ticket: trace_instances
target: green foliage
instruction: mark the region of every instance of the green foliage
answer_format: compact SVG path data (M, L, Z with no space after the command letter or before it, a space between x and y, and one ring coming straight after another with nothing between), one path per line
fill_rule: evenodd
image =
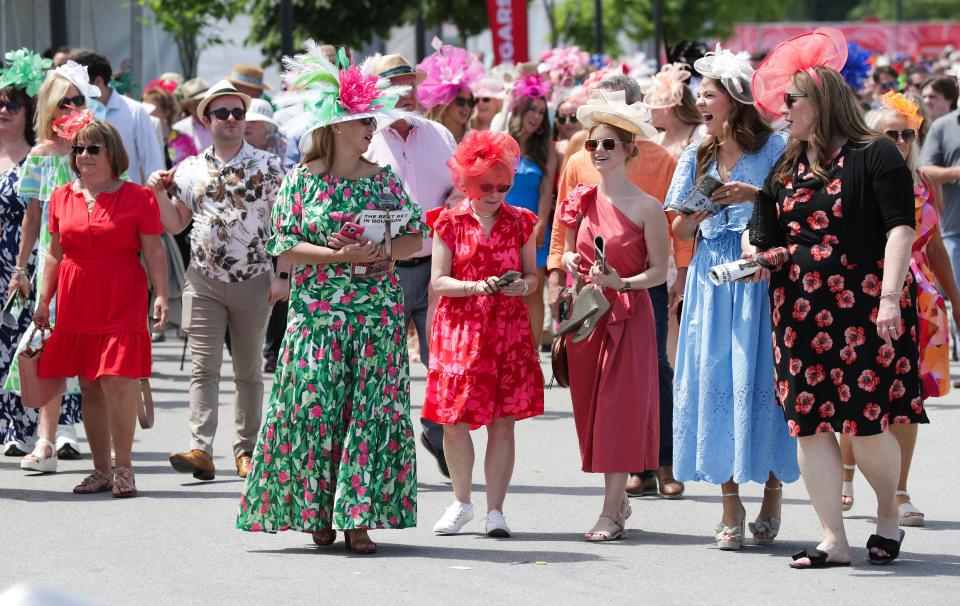
M460 34L460 44L465 47L467 38L482 33L488 26L486 3L481 0L423 0L420 4L425 24L432 27L440 26L444 23L451 23L457 27Z
M356 48L370 41L376 35L386 38L389 34L391 27L405 23L406 3L401 0L388 1L382 0L293 0L294 22L294 46L299 49L305 40L311 38L318 42ZM279 65L282 57L280 35L280 0L251 0L252 27L246 43L261 45L266 63Z
M663 0L663 19L666 42L669 46L682 39L703 39L717 37L723 38L731 33L735 25L742 22L778 20L783 16L787 7L783 0L752 0L746 3L739 0ZM606 54L619 54L622 50L615 39L622 33L632 40L638 42L650 39L653 35L653 0L602 0L603 46ZM594 0L566 0L556 7L556 22L563 23L570 19L569 40L558 40L559 44L571 42L592 51L594 47Z
M957 18L958 12L958 5L957 0L901 0L901 16L902 21L944 20L953 20ZM853 19L859 19L866 16L876 16L886 20L893 20L895 16L895 0L863 0L859 5L851 10L849 16Z
M244 9L247 0L138 0L141 5L150 8L153 14L152 20L173 37L177 45L180 62L187 79L195 77L199 55L205 49L224 42L210 27L214 22L223 19L230 21Z

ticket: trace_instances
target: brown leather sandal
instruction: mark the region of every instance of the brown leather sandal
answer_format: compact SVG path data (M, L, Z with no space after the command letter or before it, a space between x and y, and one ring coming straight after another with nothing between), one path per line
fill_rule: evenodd
M378 548L377 544L370 540L366 533L366 529L344 530L345 546L348 551L355 554L364 555L375 554ZM362 534L364 536L356 536Z
M110 490L113 486L112 478L107 474L102 473L98 470L96 470L85 478L76 486L72 489L74 494L93 494Z
M336 540L336 530L330 528L317 531L311 533L313 542L319 546L331 546Z
M130 467L122 467L118 466L115 470L112 493L115 498L126 498L135 497L137 493L133 472Z

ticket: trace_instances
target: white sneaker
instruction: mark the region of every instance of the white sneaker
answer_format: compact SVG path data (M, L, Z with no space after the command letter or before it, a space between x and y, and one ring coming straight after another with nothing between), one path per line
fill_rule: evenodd
M511 532L501 511L497 510L490 510L487 514L485 522L485 531L488 536L498 538L507 538L511 537Z
M472 504L465 504L455 500L454 503L448 507L441 519L436 523L433 529L435 533L446 535L451 535L459 533L463 526L473 519L474 515L474 508Z

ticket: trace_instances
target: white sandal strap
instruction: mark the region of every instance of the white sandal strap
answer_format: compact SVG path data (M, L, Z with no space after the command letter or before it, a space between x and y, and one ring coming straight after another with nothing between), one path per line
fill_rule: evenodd
M846 470L848 470L855 471L857 467L855 464L850 465L846 464L843 464L843 468Z
M738 493L722 493L722 497L740 497L740 494Z
M854 497L854 485L852 481L843 481L841 493L841 497Z
M910 495L908 491L896 491L895 495L897 496L901 496L907 498L908 500L910 499Z

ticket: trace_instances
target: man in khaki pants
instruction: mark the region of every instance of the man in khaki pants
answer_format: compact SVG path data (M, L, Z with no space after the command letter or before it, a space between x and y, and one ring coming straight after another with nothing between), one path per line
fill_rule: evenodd
M196 110L201 122L210 129L214 144L199 155L184 160L173 173L155 172L148 183L156 195L164 228L176 235L193 220L191 239L191 260L183 295L183 315L192 357L190 396L191 451L169 455L172 468L202 480L213 480L215 472L212 456L219 403L219 386L225 336L229 327L236 389L234 458L239 476L247 476L261 420L263 393L261 353L271 304L289 296L289 262L279 261L276 279L265 246L271 232L271 210L283 175L279 157L254 148L244 141L245 117L251 98L237 91L229 81L221 81L210 88Z

